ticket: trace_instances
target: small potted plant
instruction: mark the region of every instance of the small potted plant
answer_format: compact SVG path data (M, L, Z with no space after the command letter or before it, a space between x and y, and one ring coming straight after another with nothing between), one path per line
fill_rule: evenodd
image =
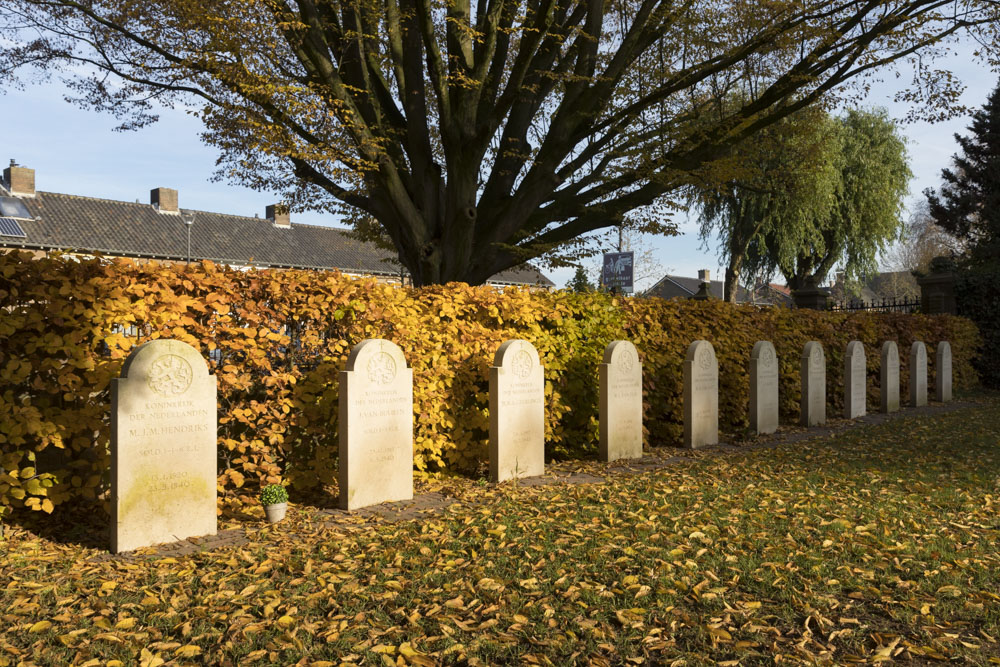
M261 492L260 499L265 511L267 518L270 523L276 523L282 520L285 516L287 508L288 495L285 487L279 484L272 484L263 488Z

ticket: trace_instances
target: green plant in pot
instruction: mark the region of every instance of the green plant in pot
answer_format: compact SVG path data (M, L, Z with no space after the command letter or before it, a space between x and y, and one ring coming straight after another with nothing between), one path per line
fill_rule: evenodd
M260 499L265 511L267 518L270 523L276 523L280 521L284 518L287 508L288 495L285 487L279 484L272 484L263 488L261 492Z

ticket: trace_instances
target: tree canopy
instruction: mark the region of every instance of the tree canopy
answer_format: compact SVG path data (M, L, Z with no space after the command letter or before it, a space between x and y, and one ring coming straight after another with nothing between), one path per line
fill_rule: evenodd
M814 101L895 61L920 58L918 76L908 94L932 115L954 109L960 84L947 73L927 66L944 40L971 31L989 48L997 43L998 8L993 0L684 0L337 0L0 0L0 85L36 76L64 76L77 103L119 115L124 129L155 121L158 104L185 104L205 122L204 140L220 149L220 176L259 189L280 192L291 207L336 211L390 241L416 285L457 280L478 283L499 271L543 255L555 262L577 260L587 236L623 223L648 232L676 233L666 213L680 187L712 177L710 165L734 145ZM713 102L741 90L739 103L724 108Z
M745 175L718 188L696 190L694 199L701 211L703 237L717 229L727 263L726 296L733 301L738 279L781 272L792 289L823 281L835 265L842 263L848 280L857 280L875 271L878 255L902 231L903 200L911 174L904 141L885 112L851 110L837 119L819 108L804 109L763 131L758 141L744 146L736 153Z

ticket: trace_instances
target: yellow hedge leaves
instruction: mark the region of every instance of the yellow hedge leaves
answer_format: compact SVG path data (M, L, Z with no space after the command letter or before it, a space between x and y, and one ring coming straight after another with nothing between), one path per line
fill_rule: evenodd
M414 372L415 460L418 470L473 471L485 463L489 425L488 368L501 341L522 337L535 343L546 370L546 446L549 456L568 457L594 453L597 439L597 369L608 341L624 337L634 342L643 356L646 424L650 443L678 443L682 429L682 364L687 344L701 337L713 342L720 362L720 417L724 428L741 429L748 425L748 358L755 340L771 339L781 359L782 418L794 421L799 397L798 358L806 341L820 340L827 354L831 415L839 408L844 347L853 338L866 343L872 405L876 405L880 342L896 339L903 359L902 379L905 396L907 351L912 340L925 340L931 360L937 340L951 340L956 388L977 382L970 362L978 343L978 331L965 319L943 316L839 314L732 306L725 304L613 298L602 294L542 293L455 284L411 290L320 272L237 271L210 264L176 267L119 260L32 259L28 254L0 254L0 506L51 511L62 502L98 498L109 482L109 385L133 346L152 338L175 337L203 351L219 381L219 486L224 499L235 503L264 484L286 479L299 489L315 488L336 478L338 376L353 345L366 338L387 338L401 346Z

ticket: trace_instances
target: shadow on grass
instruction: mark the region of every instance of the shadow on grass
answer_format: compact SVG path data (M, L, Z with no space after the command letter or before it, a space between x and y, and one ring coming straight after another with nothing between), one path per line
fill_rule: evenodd
M59 506L53 516L42 512L22 511L4 520L9 527L16 527L40 538L62 545L106 550L110 548L110 518L102 503L96 501L91 503L77 502L71 507Z

